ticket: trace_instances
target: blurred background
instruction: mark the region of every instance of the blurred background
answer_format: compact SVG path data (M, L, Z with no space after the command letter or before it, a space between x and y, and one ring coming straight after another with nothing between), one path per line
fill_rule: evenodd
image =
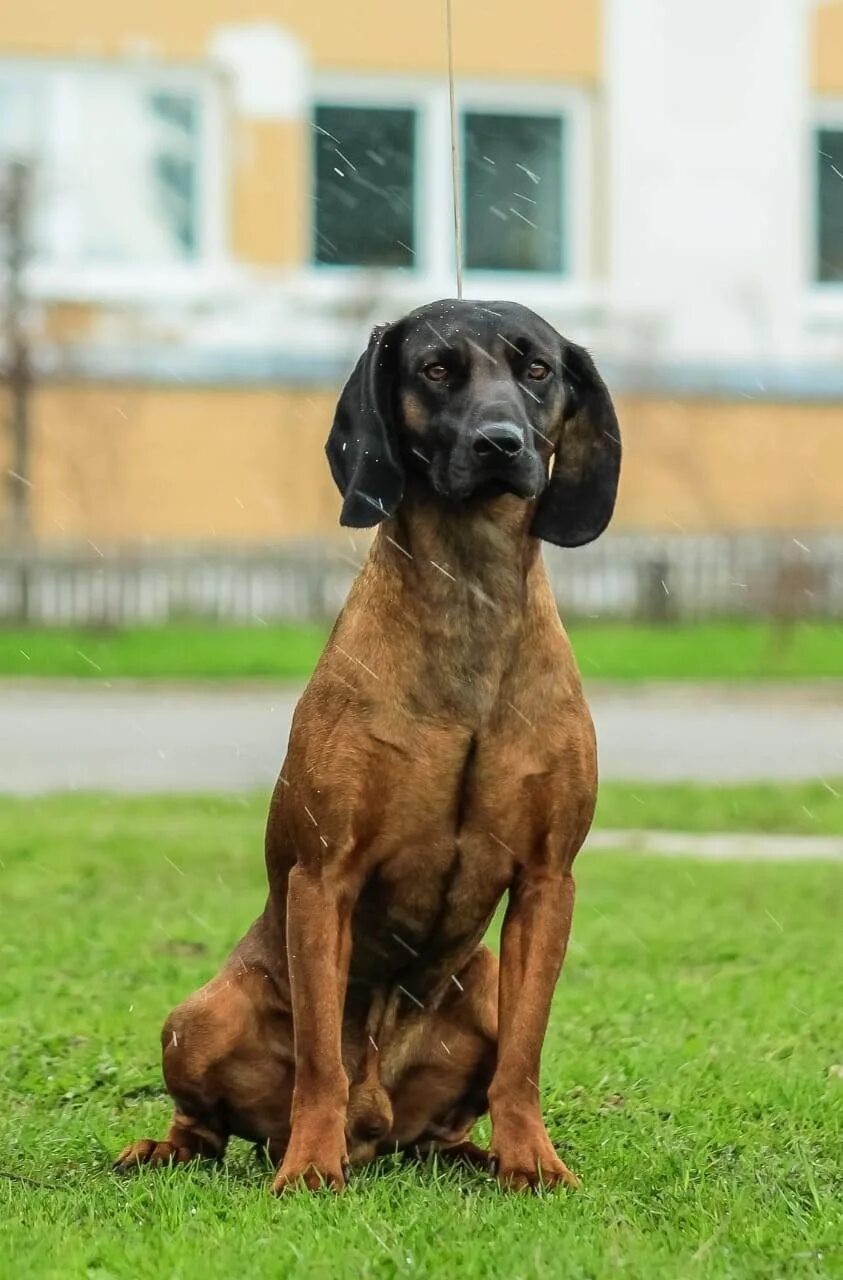
M106 627L200 617L248 625L329 617L340 604L362 550L337 529L338 500L321 452L338 389L373 325L454 290L445 5L221 0L109 4L86 0L62 8L36 0L0 12L0 150L2 389L0 396L0 621ZM619 506L610 534L587 550L548 554L561 607L568 618L674 621L739 617L836 619L843 613L843 4L794 0L538 0L524 13L503 0L455 0L454 34L465 229L465 296L522 300L594 353L618 401L627 450Z
M338 527L339 500L322 453L338 392L373 326L455 291L446 0L0 0L0 865L4 914L0 978L0 1114L0 1274L20 1277L269 1276L559 1276L571 1276L840 1277L841 1022L843 815L843 0L452 0L467 298L521 300L592 352L617 401L625 452L618 507L608 533L582 550L544 549L597 728L601 780L595 824L579 866L575 934L545 1048L542 1088L551 1137L584 1180L584 1192L554 1207L540 1197L508 1214L467 1181L393 1169L361 1177L344 1207L285 1205L281 1231L259 1206L252 1151L233 1152L234 1175L173 1173L131 1189L104 1172L127 1139L160 1132L165 1110L156 1049L162 1013L207 978L266 896L260 836L297 701L368 544Z

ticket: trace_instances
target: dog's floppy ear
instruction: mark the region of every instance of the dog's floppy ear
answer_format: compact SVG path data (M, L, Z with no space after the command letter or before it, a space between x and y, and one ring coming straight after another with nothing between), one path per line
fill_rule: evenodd
M397 362L397 346L400 339L400 325L377 327L372 333L367 349L359 359L340 396L326 447L326 452L333 477L344 499L340 519L341 525L356 528L369 527L394 514L403 496L405 476L395 432L393 386Z
M531 527L533 536L561 546L572 547L583 545L597 538L608 525L615 505L621 461L621 442L618 420L607 388L587 351L566 341L563 346L566 399L563 422L548 483L538 503Z

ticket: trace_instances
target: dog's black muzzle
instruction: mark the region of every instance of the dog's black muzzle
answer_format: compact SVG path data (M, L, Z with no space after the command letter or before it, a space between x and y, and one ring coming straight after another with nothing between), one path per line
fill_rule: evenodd
M430 473L433 486L442 497L457 501L476 496L493 496L504 493L510 493L525 499L537 496L547 479L540 458L526 437L528 431L514 422L483 422L470 432L459 436L450 449L438 449L432 461Z

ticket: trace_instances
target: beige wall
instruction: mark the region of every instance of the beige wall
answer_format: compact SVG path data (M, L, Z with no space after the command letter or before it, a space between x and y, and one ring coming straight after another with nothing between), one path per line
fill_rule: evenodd
M75 0L71 4L50 0L31 0L25 4L4 3L0 8L0 48L10 51L58 54L73 52L118 55L137 47L141 40L151 53L170 58L193 59L205 56L211 32L221 24L276 21L304 41L317 69L441 73L445 64L444 4L423 5L384 0L368 0L358 4L343 0L182 0L123 0ZM465 74L597 80L600 66L599 0L533 0L528 11L519 12L508 0L460 0L453 6L456 67Z
M299 123L256 120L237 120L232 127L232 153L233 175L230 200L231 252L235 259L261 266L290 266L302 263L310 252L308 243L310 202L299 195L309 191L309 131Z
M741 400L732 402L715 399L669 400L650 397L627 397L619 402L625 445L625 465L618 512L618 527L672 529L695 531L750 528L830 528L843 526L843 415L840 404L807 404Z
M33 512L37 536L44 541L130 542L148 538L185 540L302 538L337 533L338 500L322 452L335 401L335 390L227 390L76 386L41 387L34 397ZM839 406L626 397L619 400L626 450L617 529L697 531L759 527L804 529L840 526L843 519L843 442Z
M51 385L40 388L34 397L33 509L39 537L102 540L299 537L334 531L337 504L321 451L334 400L334 391L220 390ZM662 529L773 526L807 528L840 524L843 513L843 442L839 406L628 397L622 405L627 451L617 527ZM222 23L276 20L301 38L316 69L443 75L446 59L442 7L381 0L310 0L148 0L0 2L0 54L122 56L143 47L152 58L199 60L206 56L211 35ZM600 84L601 74L601 0L537 0L522 13L508 0L455 0L455 60L459 74ZM231 138L231 249L239 260L269 266L302 262L307 250L309 133L302 124L233 120ZM843 0L816 5L812 15L812 87L822 94L843 95ZM89 333L95 318L88 306L69 304L48 309L47 326L52 338L71 341ZM0 431L0 454L8 445Z
M302 537L332 528L336 509L331 480L322 461L322 442L335 398L333 392L168 390L150 387L50 387L37 391L34 408L33 501L35 525L39 538L122 542L146 538L198 540Z
M367 0L361 5L343 0L265 0L264 4L249 0L148 0L143 5L136 0L78 0L64 5L53 0L31 0L26 4L0 4L0 48L4 53L118 55L144 48L163 58L196 59L205 56L211 31L224 23L275 20L303 39L317 70L410 72L441 74L445 63L444 24L436 5L395 4L395 0ZM461 74L576 80L595 83L601 78L601 0L535 0L523 15L507 0L457 0L454 6L455 62ZM812 88L824 94L843 93L843 0L820 0L811 10Z
M178 0L130 0L119 5L111 0L82 0L61 4L53 0L31 0L27 4L0 3L0 54L122 56L139 52L163 59L205 59L213 31L223 24L273 20L300 37L316 70L443 75L446 65L444 7L376 0L354 5L345 0ZM507 0L457 0L454 6L455 63L458 74L499 79L546 80L598 85L602 76L601 0L535 0L523 15ZM232 120L230 143L232 174L229 202L232 253L238 260L258 266L289 266L306 260L309 212L309 133L302 123ZM812 11L812 87L823 94L843 94L843 0L820 4Z
M377 72L444 75L446 64L444 7L379 0L354 5L345 0L268 0L259 4L252 0L153 0L118 4L110 0L78 0L60 5L53 0L34 0L27 4L0 3L0 53L55 56L78 55L113 57L136 53L142 45L145 55L162 59L195 60L206 58L212 33L222 24L276 21L301 39L316 71ZM259 266L292 266L306 260L309 174L309 132L304 123L235 120L231 122L230 246L235 259ZM596 82L600 74L600 0L533 0L528 20L513 37L513 7L507 0L460 0L454 7L455 63L459 74L514 79Z
M843 96L843 2L839 0L824 0L813 10L811 39L812 51L811 81L813 89L821 94Z

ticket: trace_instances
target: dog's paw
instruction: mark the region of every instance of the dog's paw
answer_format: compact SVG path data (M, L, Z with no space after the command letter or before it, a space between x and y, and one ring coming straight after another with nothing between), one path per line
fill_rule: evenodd
M531 1134L527 1132L498 1143L493 1142L491 1153L492 1167L502 1190L519 1193L535 1193L563 1186L574 1189L580 1186L579 1181L559 1157L545 1132Z
M337 1194L346 1187L347 1164L345 1160L324 1160L315 1158L310 1160L295 1160L285 1159L273 1182L272 1191L274 1195L281 1195L287 1191L303 1188L312 1192L326 1190Z
M196 1157L196 1153L189 1147L176 1145L168 1140L158 1141L151 1139L142 1139L129 1144L119 1155L112 1166L114 1171L122 1173L130 1172L142 1166L158 1167L170 1164L184 1164Z
M496 1175L500 1188L506 1192L525 1193L537 1193L543 1190L552 1190L561 1186L576 1189L580 1184L578 1179L557 1156L553 1161L537 1159L535 1163L519 1162L515 1163L495 1161Z

